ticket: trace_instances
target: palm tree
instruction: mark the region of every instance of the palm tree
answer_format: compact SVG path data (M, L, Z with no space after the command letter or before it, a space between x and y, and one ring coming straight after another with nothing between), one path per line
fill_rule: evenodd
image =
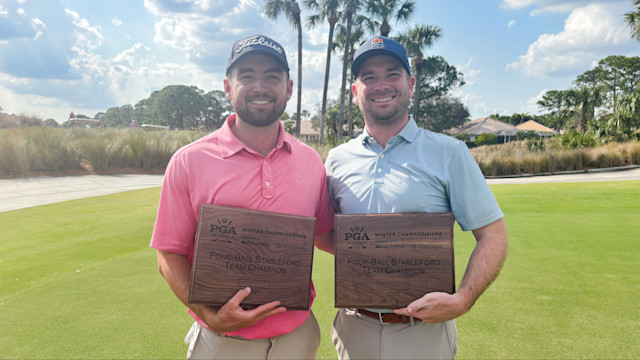
M424 62L422 51L425 48L432 46L435 41L441 37L441 30L439 27L432 25L426 25L422 24L415 27L400 36L398 39L406 48L408 57L414 55L413 60L414 75L416 79L416 84L414 93L413 108L413 118L418 122L418 113L420 102L421 78Z
M353 95L350 90L352 86L353 80L352 76L347 76L347 70L351 67L349 66L353 61L353 57L357 48L364 38L364 31L361 26L357 26L352 29L349 34L349 43L347 46L347 28L341 25L336 32L336 39L334 43L334 50L340 49L344 50L343 61L343 81L341 89L340 112L339 126L342 126L344 115L344 101L343 99L346 92L349 96L347 103L348 103L348 138L351 139L353 135L353 120L352 115L353 99ZM346 78L349 78L349 86L345 87Z
M629 27L631 32L631 35L635 40L640 41L640 0L633 0L633 4L637 10L626 14L625 15L625 21Z
M603 94L603 90L601 87L591 88L587 86L581 86L583 87L567 90L564 94L563 99L567 106L574 114L577 118L577 131L584 133L587 129L587 124L588 120L593 119L595 110L596 107L601 106L604 99Z
M621 96L620 100L613 115L609 121L609 127L617 134L629 133L632 129L640 127L640 89L636 88L632 93Z
M342 0L343 16L343 24L346 23L344 30L344 39L342 48L344 49L343 58L342 80L340 90L340 108L338 126L339 142L342 142L342 137L344 113L345 92L345 88L347 76L347 70L349 67L350 62L349 57L349 52L352 46L351 45L352 42L351 37L353 22L353 16L357 14L362 4L361 0ZM349 126L349 134L353 129Z
M393 20L397 22L406 22L413 13L415 6L415 2L412 0L366 0L365 12L371 16L365 21L365 25L373 35L379 28L380 35L388 37L391 29L389 22Z
M288 20L293 27L297 29L298 37L298 51L297 55L298 59L298 70L297 93L297 104L296 117L295 134L300 135L301 109L302 77L302 35L301 12L300 8L296 0L265 0L263 13L270 19L276 20L280 14L283 14Z
M325 73L321 115L320 136L319 140L321 144L324 143L324 128L326 115L327 95L330 70L330 63L334 29L339 17L338 13L340 5L340 0L320 0L319 2L316 0L304 0L304 5L313 11L314 11L314 14L306 18L306 23L310 28L314 28L319 25L319 23L326 20L329 24L329 32Z

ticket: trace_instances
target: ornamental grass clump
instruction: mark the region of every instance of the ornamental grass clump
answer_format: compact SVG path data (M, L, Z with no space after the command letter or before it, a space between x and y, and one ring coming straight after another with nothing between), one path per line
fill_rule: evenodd
M121 140L121 131L108 129L78 129L73 131L76 139L76 145L82 159L87 161L91 166L92 170L96 172L102 172L112 168L120 167L124 162L124 152L123 143Z
M47 172L58 173L81 168L79 159L79 155L76 150L72 147L68 137L69 133L65 130L46 127L35 127L33 128L26 128L23 134L31 139L34 153L33 170Z
M33 160L33 151L31 139L29 137L23 136L23 132L18 128L5 130L0 138L0 172L5 175L20 176L25 175L30 171Z
M152 169L151 158L151 150L147 134L136 131L129 131L124 134L122 142L124 147L124 162L127 166L147 170Z

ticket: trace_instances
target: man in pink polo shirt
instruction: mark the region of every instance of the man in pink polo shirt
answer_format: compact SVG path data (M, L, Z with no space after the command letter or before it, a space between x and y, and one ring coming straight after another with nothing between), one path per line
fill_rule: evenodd
M190 342L187 358L230 358L243 359L254 358L271 359L280 358L303 359L315 358L320 341L319 327L311 311L292 311L280 306L280 301L271 302L250 310L244 310L239 304L251 293L249 288L241 289L223 306L219 308L187 302L195 235L201 203L225 205L275 212L316 217L316 242L326 242L333 225L333 208L329 200L324 166L320 157L314 150L285 132L279 120L292 93L293 82L289 77L289 69L284 49L275 41L263 35L255 35L235 42L227 64L224 90L236 113L228 117L222 128L178 150L171 159L165 174L156 221L150 246L158 250L158 265L160 271L176 295L187 307L195 322L185 340ZM315 297L315 290L311 285L311 302Z

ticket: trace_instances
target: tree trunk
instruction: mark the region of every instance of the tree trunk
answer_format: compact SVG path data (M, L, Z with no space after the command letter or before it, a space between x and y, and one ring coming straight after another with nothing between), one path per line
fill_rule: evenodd
M348 92L349 96L348 105L349 103L348 112L348 140L353 139L353 111L352 113L353 105L353 92L351 91L353 83L353 76L349 76L349 85ZM348 62L350 65L353 61L353 58L355 51L350 51L349 54Z
M388 37L388 36L390 32L390 26L387 21L386 18L381 25L380 27L380 31L382 36Z
M338 126L339 143L343 143L343 138L342 134L343 130L344 106L345 98L345 89L347 74L348 60L349 62L350 37L352 23L352 19L351 12L347 9L347 24L346 35L345 39L343 60L342 79L340 91L340 108Z
M326 67L325 72L323 95L322 102L321 114L320 139L320 144L324 143L325 120L326 118L326 107L327 99L328 85L330 70L331 48L332 41L335 24L337 21L337 15L333 14L329 17L330 28L327 49Z
M414 62L415 74L416 81L414 91L413 117L416 122L418 122L418 112L420 104L421 76L422 68L422 54L418 53L414 58Z
M297 98L297 102L296 123L294 132L296 136L300 136L301 120L301 104L302 82L302 26L299 17L299 12L296 26L298 31L298 65Z

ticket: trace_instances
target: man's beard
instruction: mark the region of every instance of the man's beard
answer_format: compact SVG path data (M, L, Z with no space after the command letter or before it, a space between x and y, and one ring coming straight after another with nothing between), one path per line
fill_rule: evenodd
M396 94L396 104L390 109L382 111L380 110L374 110L372 106L362 112L367 115L367 119L375 123L376 125L385 127L394 125L406 119L403 115L407 113L409 105L409 100L408 93L405 92ZM372 105L375 103L369 101Z
M270 109L262 110L250 110L249 103L252 99L247 99L245 102L239 103L234 107L237 115L241 120L251 125L258 127L265 127L271 125L280 118L284 111L287 103L276 101L272 103L273 105ZM268 99L273 101L273 98Z

